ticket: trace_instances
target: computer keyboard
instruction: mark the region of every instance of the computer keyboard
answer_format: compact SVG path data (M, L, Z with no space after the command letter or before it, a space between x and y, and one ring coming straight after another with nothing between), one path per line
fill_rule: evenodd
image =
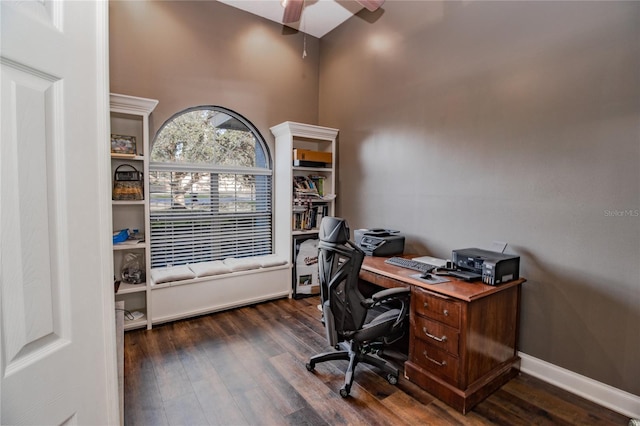
M384 261L386 263L405 268L410 269L424 273L429 272L435 268L436 266L421 262L410 259L403 258L399 257L392 257Z

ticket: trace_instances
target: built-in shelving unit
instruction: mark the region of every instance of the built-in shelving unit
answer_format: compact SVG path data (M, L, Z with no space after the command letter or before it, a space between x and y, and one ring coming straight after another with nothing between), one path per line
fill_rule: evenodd
M159 102L156 100L116 94L110 94L110 112L111 134L135 137L135 149L131 154L111 153L111 173L113 179L116 168L124 164L131 165L144 176L148 176L149 121L150 114ZM121 282L115 296L116 300L124 302L124 308L127 312L124 323L125 330L136 328L151 327L150 316L146 313L150 312L150 287L149 282L150 272L149 268L150 258L148 238L135 244L123 243L113 244L114 276L117 280L121 280L121 270L128 253L139 254L146 279L138 284L133 284ZM148 189L148 181L144 179L143 200L112 200L113 231L118 231L124 229L137 230L145 236L149 235L149 222L145 219L149 216ZM133 320L129 313L135 313L137 317ZM138 319L138 313L143 314Z
M276 171L275 190L275 222L276 234L275 251L286 255L292 262L293 267L292 280L292 292L295 288L296 272L296 247L299 247L299 240L312 238L317 235L319 223L322 216L335 216L337 143L338 129L287 121L270 128L275 138L275 167ZM319 162L317 167L294 165L294 150L305 150L319 153L330 154L331 162ZM296 189L296 180L312 180L316 193L312 189L307 193ZM321 180L321 187L317 184Z

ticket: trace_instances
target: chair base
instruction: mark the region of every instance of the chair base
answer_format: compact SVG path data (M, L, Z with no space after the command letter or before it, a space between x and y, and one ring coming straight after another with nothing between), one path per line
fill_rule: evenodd
M343 386L340 390L340 394L343 398L348 396L353 382L355 369L358 363L365 363L377 367L386 373L386 380L393 385L397 384L399 375L399 370L380 357L371 353L371 347L367 346L361 347L354 342L340 342L338 346L344 349L324 353L313 356L306 365L307 370L314 371L316 364L327 361L338 360L345 360L350 362L345 373L345 381Z

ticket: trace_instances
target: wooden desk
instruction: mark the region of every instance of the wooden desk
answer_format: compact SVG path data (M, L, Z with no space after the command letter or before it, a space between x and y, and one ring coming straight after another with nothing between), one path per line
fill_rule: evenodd
M386 258L366 256L360 272L360 280L387 288L402 286L411 288L410 333L408 360L404 364L404 377L415 383L455 409L465 413L519 373L520 361L517 352L521 284L526 280L520 279L497 286L491 286L478 282L468 283L449 277L449 282L432 285L411 277L418 272L384 263Z

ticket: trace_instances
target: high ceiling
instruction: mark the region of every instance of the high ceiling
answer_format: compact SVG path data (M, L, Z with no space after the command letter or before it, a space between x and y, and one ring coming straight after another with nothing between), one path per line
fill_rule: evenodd
M315 37L320 38L364 8L356 2L351 0L305 0L301 21L286 25ZM217 0L223 3L235 7L278 23L282 23L284 9L279 0Z

